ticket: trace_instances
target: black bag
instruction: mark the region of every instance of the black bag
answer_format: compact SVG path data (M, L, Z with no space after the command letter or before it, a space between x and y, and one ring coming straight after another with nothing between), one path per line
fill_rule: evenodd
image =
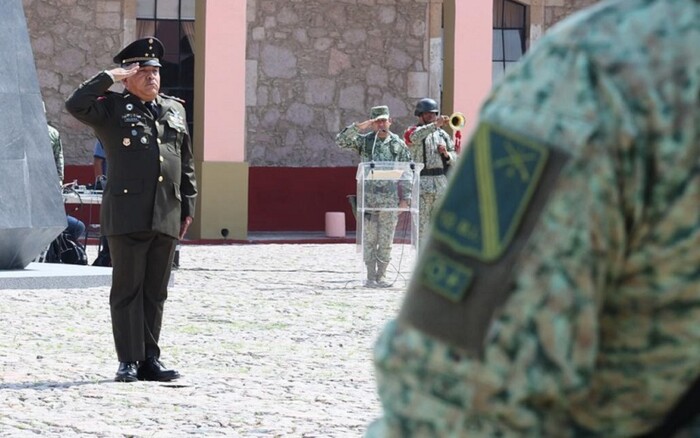
M111 262L111 258L109 250L108 241L105 236L101 236L99 240L99 245L98 254L92 265L93 266L111 267L112 266Z
M45 257L45 263L61 263L68 264L87 265L87 256L84 248L80 243L75 242L67 233L63 232L50 244Z

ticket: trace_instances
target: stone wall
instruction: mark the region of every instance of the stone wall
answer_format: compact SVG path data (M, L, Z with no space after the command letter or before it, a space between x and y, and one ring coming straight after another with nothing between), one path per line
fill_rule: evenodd
M370 106L385 104L390 107L394 119L393 132L400 133L415 120L412 113L416 100L434 89L439 68L441 46L430 36L429 23L444 0L247 0L247 45L246 131L247 159L251 166L354 166L357 162L356 154L336 148L333 137L347 124L367 119ZM83 80L112 65L112 56L120 50L125 35L134 33L134 10L137 0L23 0L40 83L47 109L47 118L62 134L67 164L91 164L94 138L91 130L77 121L64 110L63 101ZM593 0L543 0L543 27L545 31L562 18L597 1Z
M64 107L64 101L68 96L81 82L100 71L112 65L112 56L119 51L122 44L123 23L122 0L23 0L38 77L46 107L48 121L58 129L62 137L66 164L92 164L92 152L95 140L91 130L68 114Z
M414 121L413 109L418 91L427 89L429 66L427 27L430 0L248 0L247 93L247 159L252 166L344 166L357 164L357 154L339 149L334 142L334 137L344 126L356 121L367 120L370 106L385 104L389 106L394 120L393 131L401 134L406 127Z
M546 29L550 28L563 19L575 12L599 2L596 0L546 0L545 5L544 24Z

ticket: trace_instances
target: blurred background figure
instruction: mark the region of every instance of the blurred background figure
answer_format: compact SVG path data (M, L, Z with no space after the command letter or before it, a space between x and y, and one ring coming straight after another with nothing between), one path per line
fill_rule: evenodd
M358 152L362 162L385 162L402 161L407 162L411 160L409 151L401 138L390 131L391 120L388 106L371 107L369 119L346 127L336 136L336 144L341 148L352 149ZM367 271L367 279L365 285L369 287L388 287L392 284L386 280L386 271L391 259L391 251L395 230L398 220L398 211L375 211L365 213L363 220L363 256ZM387 208L408 208L411 195L410 189L403 190L400 198L395 187L386 184L375 186L372 191L365 194L371 205ZM363 134L368 128L372 131Z
M437 202L445 191L447 186L446 170L456 161L457 155L452 138L441 128L449 123L449 116L439 116L439 109L436 101L429 98L423 98L418 101L415 108L414 115L418 117L418 123L408 128L404 133L404 140L410 151L414 162L425 164L420 174L419 236L422 240L427 234L429 224L433 216Z
M62 189L64 176L64 157L62 144L59 131L51 125L47 124L48 131L56 166L59 179L58 184ZM67 233L74 242L79 243L80 239L85 234L85 225L83 222L76 218L67 214L67 227L64 232Z

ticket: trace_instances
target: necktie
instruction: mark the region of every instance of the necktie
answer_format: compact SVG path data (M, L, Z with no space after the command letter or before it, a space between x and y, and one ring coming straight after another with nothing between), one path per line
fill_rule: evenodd
M159 118L159 114L160 112L157 103L154 101L149 101L151 102L146 102L145 104L147 108L155 120Z

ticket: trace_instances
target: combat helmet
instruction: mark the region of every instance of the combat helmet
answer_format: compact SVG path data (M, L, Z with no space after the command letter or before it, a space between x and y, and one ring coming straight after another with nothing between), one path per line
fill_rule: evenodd
M414 113L415 116L420 116L420 114L427 112L431 112L438 113L439 111L437 102L435 100L428 98L422 98L417 102Z

